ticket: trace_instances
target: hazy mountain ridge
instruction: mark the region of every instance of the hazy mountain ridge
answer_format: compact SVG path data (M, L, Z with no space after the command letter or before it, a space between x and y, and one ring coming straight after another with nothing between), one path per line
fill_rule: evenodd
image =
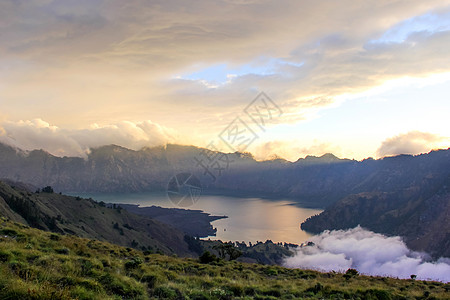
M41 186L52 185L57 191L70 192L140 192L166 189L170 177L180 172L190 172L196 174L208 190L220 189L223 193L233 193L240 192L252 195L263 195L267 197L288 197L316 207L325 207L351 194L376 191L391 192L413 187L427 176L438 179L450 175L450 160L448 156L449 150L442 150L416 156L404 155L376 160L370 159L359 161L338 158L331 154L327 154L321 157L308 156L293 163L280 159L258 162L250 155L239 153L226 154L230 167L222 171L214 183L197 164L194 158L202 158L201 154L205 149L192 146L168 145L164 147L146 148L136 151L113 145L93 149L86 159L67 157L55 157L41 150L32 151L28 153L0 144L0 177Z

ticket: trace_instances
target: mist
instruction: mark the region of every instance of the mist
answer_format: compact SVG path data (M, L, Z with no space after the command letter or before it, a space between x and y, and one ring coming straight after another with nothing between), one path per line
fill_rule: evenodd
M389 237L358 227L348 230L325 231L319 235L311 237L309 241L313 242L314 246L304 246L299 248L294 256L285 258L283 265L290 268L313 269L321 271L332 271L345 272L348 268L353 268L366 275L385 276L403 278L409 278L412 274L416 275L417 279L450 282L450 258L441 258L436 261L431 261L428 255L410 250L399 236Z

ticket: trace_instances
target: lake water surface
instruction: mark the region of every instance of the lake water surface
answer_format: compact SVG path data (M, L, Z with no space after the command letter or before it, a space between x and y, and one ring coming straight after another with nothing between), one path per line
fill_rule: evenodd
M284 199L270 200L259 198L246 198L212 195L202 195L198 201L187 209L201 210L212 215L225 215L229 218L214 221L212 224L217 230L216 236L210 239L219 239L223 241L242 241L249 242L264 241L269 239L275 242L286 242L299 244L306 241L310 235L300 229L300 225L305 219L322 211L321 209L304 208L294 205L292 201ZM158 206L171 208L178 207L170 201L165 193L140 193L138 194L84 194L79 196L86 197L91 197L97 201L103 201L109 203L139 204L141 206Z

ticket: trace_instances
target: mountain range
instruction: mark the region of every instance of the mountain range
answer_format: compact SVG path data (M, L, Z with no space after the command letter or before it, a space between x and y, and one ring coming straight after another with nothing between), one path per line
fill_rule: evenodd
M326 208L324 212L307 220L302 226L305 231L318 232L328 229L344 229L360 225L374 231L390 235L401 235L412 249L429 252L434 256L449 255L449 200L448 187L450 183L450 150L439 150L415 156L404 155L359 161L339 158L329 153L320 157L308 156L293 162L280 159L257 162L250 153L227 153L213 152L193 146L169 145L136 151L113 145L92 149L86 158L72 157L56 157L42 150L24 151L0 143L0 177L41 187L51 185L56 191L69 192L140 192L165 190L171 177L181 172L190 172L200 179L205 193L233 194L274 198L288 198L302 206ZM202 163L213 154L222 164L220 171L211 164L207 170Z
M281 159L257 161L249 153L226 153L214 152L228 162L228 167L217 172L212 165L209 169L216 180L199 165L198 161L203 159L206 149L191 146L171 145L144 149L136 151L113 145L92 149L86 158L74 157L56 157L42 150L24 151L0 143L0 177L41 187L51 185L56 191L81 193L106 192L132 192L165 191L171 177L182 172L192 173L200 179L204 188L204 192L232 194L237 193L270 197L286 197L298 202L316 207L326 207L349 195L374 191L393 192L414 187L423 181L439 185L450 173L449 150L434 151L430 153L417 156L403 155L375 160L370 158L360 161L338 158L330 153L320 157L310 156L291 162Z

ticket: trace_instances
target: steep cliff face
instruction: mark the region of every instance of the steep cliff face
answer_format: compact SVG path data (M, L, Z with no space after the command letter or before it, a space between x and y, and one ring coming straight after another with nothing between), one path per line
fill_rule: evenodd
M133 214L119 208L108 208L92 200L51 193L36 193L22 189L16 186L12 186L0 181L0 215L21 223L37 228L64 234L73 234L82 237L111 242L120 245L144 250L161 251L167 253L174 253L185 256L193 255L184 239L184 233L174 228L147 217Z

